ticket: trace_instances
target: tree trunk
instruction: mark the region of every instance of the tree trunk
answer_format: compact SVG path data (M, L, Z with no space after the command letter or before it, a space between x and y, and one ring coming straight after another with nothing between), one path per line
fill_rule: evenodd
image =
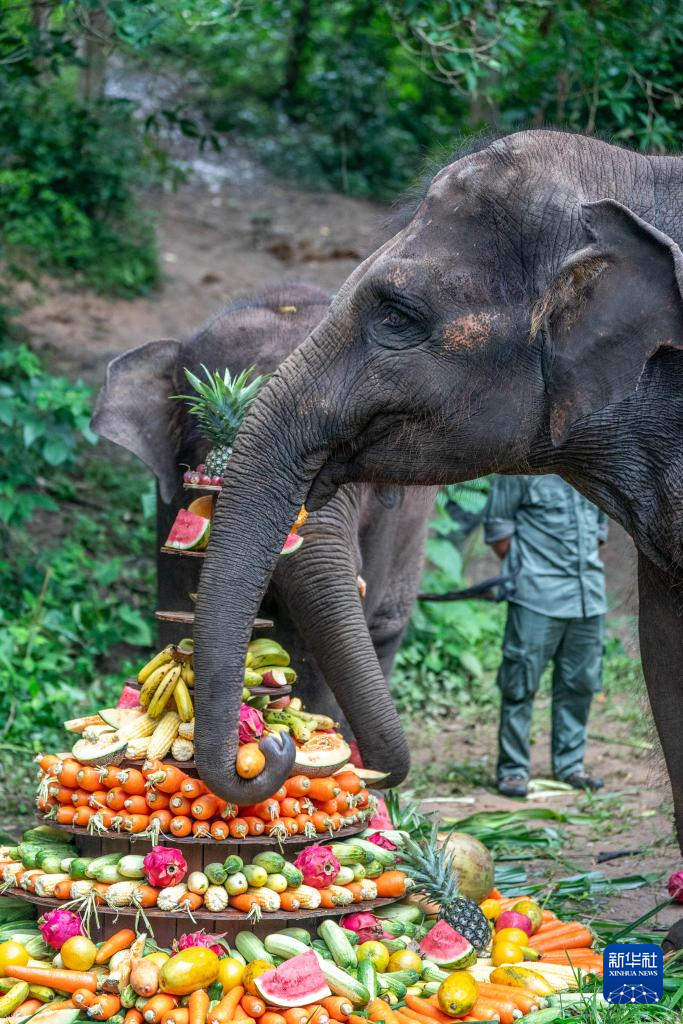
M112 46L113 29L108 15L104 9L95 9L89 15L84 35L83 48L83 57L85 64L81 72L80 81L80 93L82 98L87 101L93 101L102 97L104 93L108 57Z
M288 46L285 74L283 85L283 91L287 108L291 108L295 102L303 72L305 52L308 41L312 18L312 5L311 0L300 0L300 4L294 15L293 26Z

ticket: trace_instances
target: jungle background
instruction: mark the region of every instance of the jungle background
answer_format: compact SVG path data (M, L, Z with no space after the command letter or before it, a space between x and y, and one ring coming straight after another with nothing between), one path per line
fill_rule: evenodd
M183 334L227 301L281 278L312 280L334 291L382 235L397 197L419 179L426 164L444 163L459 140L481 131L553 124L604 136L642 151L675 151L683 124L683 7L673 0L186 0L0 0L0 425L0 704L0 763L4 821L31 814L31 752L63 746L62 719L113 700L121 683L154 647L154 486L143 466L92 435L88 426L92 401L110 357L153 338ZM392 685L408 729L440 736L437 760L431 743L418 744L409 788L416 795L496 801L490 793L495 759L495 677L505 610L492 602L418 605L397 663ZM653 864L672 860L669 791L658 770L637 655L632 545L616 526L606 552L611 611L604 694L598 699L591 729L591 765L608 779L606 794L590 803L597 833L584 850L610 836L615 808L628 806L634 829L619 842L646 848ZM458 538L448 503L476 512L485 498L486 483L442 493L435 511L424 590L448 591L496 571L478 533ZM547 692L536 708L534 768L548 774Z

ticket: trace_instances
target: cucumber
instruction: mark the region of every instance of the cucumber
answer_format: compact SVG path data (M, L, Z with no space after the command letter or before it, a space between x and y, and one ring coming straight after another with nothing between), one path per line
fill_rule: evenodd
M401 1001L407 993L407 986L401 982L386 975L379 974L377 979L378 983L379 991L383 994L391 993Z
M214 982L208 989L207 991L210 1001L217 1000L221 1000L223 992L223 988L220 982Z
M418 905L398 902L382 908L382 918L385 919L409 921L415 924L422 924L425 915Z
M310 934L305 928L293 927L291 928L281 929L278 934L296 939L310 946L311 944L311 938Z
M272 950L251 932L243 931L239 931L235 938L235 944L238 950L248 963L257 960L264 960L272 964L272 959L271 953L276 951ZM266 942L273 937L268 935ZM304 947L302 951L306 951L307 947ZM289 956L296 955L290 952Z
M251 863L265 869L267 874L275 874L282 873L282 869L286 862L284 857L280 854L274 851L267 851L256 854Z
M246 966L246 961L243 955L236 948L228 947L228 955L239 962Z
M117 865L119 874L128 879L141 879L145 877L144 858L142 855L128 854L123 856Z
M205 865L204 872L212 885L222 885L226 882L228 875L225 865L215 862ZM230 873L234 874L238 869Z
M307 944L292 936L281 931L267 935L264 941L265 951L273 956L281 956L287 960L301 953L308 952L312 943ZM315 941L312 944L315 949ZM266 959L270 959L269 955Z
M393 979L400 982L406 986L410 986L416 984L420 978L420 974L416 970L408 969L404 969L404 970L382 974L381 977L385 979Z
M391 954L402 950L406 948L405 943L401 938L395 938L393 939L382 939L382 943L389 952Z
M421 979L428 982L436 982L440 983L446 980L449 974L441 969L439 966L431 962L424 960L422 970Z
M363 880L366 876L366 871L364 865L359 863L352 866L352 869L354 877L354 881L359 881Z
M354 837L350 842L354 847L359 848L366 854L364 859L366 863L370 860L377 860L385 868L393 867L396 863L397 858L395 852L388 850L369 841Z
M292 864L285 861L280 872L287 880L289 887L296 888L303 884L303 873Z
M94 858L76 858L71 862L69 874L71 878L75 880L81 880L86 878L86 870Z
M327 846L342 866L346 865L351 866L364 862L366 858L366 854L363 848L356 844L355 840L348 840L344 842L333 842Z
M559 1007L552 1006L540 1010L534 1011L524 1016L524 1020L525 1024L552 1024L552 1022L560 1020L565 1017L564 1011Z
M88 878L96 879L101 868L110 865L117 865L124 855L123 853L112 853L105 854L91 860L85 871L85 876Z
M377 977L377 973L371 960L367 958L358 962L357 978L360 983L365 986L370 994L370 999L378 998L379 988Z
M355 880L353 868L346 866L341 866L339 871L334 880L334 884L339 885L345 885Z
M126 1009L134 1008L138 997L133 988L128 984L119 994L122 1006Z
M352 930L342 927L342 930L351 944L353 946L357 946L359 942L358 934Z
M247 880L249 886L258 887L263 887L267 882L268 875L264 868L254 864L244 865L243 873Z
M408 934L405 923L399 919L395 920L389 919L380 919L378 923L382 930L392 937L398 937L405 934Z
M358 966L357 956L354 948L340 926L333 919L327 919L320 924L317 930L318 934L327 945L337 966L347 971L354 969Z
M423 984L423 992L426 997L431 996L437 994L441 986L441 982L435 981L430 981Z
M71 855L65 857L61 859L60 866L60 870L65 873L70 873L70 869L71 865L76 858L72 851Z
M333 963L320 958L321 969L330 988L335 995L344 996L357 1007L364 1006L370 1001L370 994L366 986Z
M371 879L379 876L385 869L382 864L377 858L366 863L365 866L366 877Z
M66 845L66 841L62 831L47 825L40 825L25 831L22 836L22 842L31 843L44 846L49 843L53 843L59 845Z
M102 883L110 884L123 881L128 881L131 879L119 873L118 864L103 864L96 870L95 878L97 882Z
M227 875L242 871L244 866L244 862L242 858L237 855L229 855L226 859L223 865Z
M318 955L329 961L333 962L333 958L328 946L326 944L322 939L314 939L312 942L312 947Z
M61 865L64 859L59 854L45 853L39 858L38 865L43 872L47 874L56 874L63 873Z

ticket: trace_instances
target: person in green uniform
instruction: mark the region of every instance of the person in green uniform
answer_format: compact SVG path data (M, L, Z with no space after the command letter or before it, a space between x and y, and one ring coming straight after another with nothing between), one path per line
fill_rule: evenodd
M503 795L524 797L528 791L529 739L533 700L547 663L553 661L552 694L552 764L554 776L578 789L599 789L604 783L586 772L584 765L588 718L593 695L601 689L606 602L604 569L597 550L607 537L607 516L557 475L533 476L498 476L492 488L484 521L485 538L503 561L503 573L513 578L506 584L508 607L501 662L497 679L502 698L499 734L498 789Z

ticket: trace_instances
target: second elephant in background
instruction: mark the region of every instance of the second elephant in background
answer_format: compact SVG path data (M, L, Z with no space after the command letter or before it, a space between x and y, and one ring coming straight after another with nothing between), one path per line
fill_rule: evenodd
M435 488L377 488L356 484L342 487L324 509L311 515L301 531L305 544L291 556L280 559L261 609L277 623L271 634L287 648L299 677L295 690L311 709L343 719L357 740L364 763L390 771L389 785L403 781L409 769L409 750L387 685L392 665L416 598L423 565L427 523L435 497ZM199 434L187 404L172 397L189 391L183 368L203 377L202 364L211 372L228 368L233 375L253 365L258 373L271 373L305 339L328 311L329 298L322 290L305 284L284 283L224 308L185 340L166 339L148 342L115 358L107 367L106 382L98 397L93 420L95 432L137 454L154 473L158 481L157 536L161 546L180 507L189 503L182 486L183 469L203 462L208 446ZM158 556L158 607L170 610L191 608L190 592L198 590L196 560ZM359 594L358 575L368 583L364 599ZM258 502L258 481L254 481L254 502Z

